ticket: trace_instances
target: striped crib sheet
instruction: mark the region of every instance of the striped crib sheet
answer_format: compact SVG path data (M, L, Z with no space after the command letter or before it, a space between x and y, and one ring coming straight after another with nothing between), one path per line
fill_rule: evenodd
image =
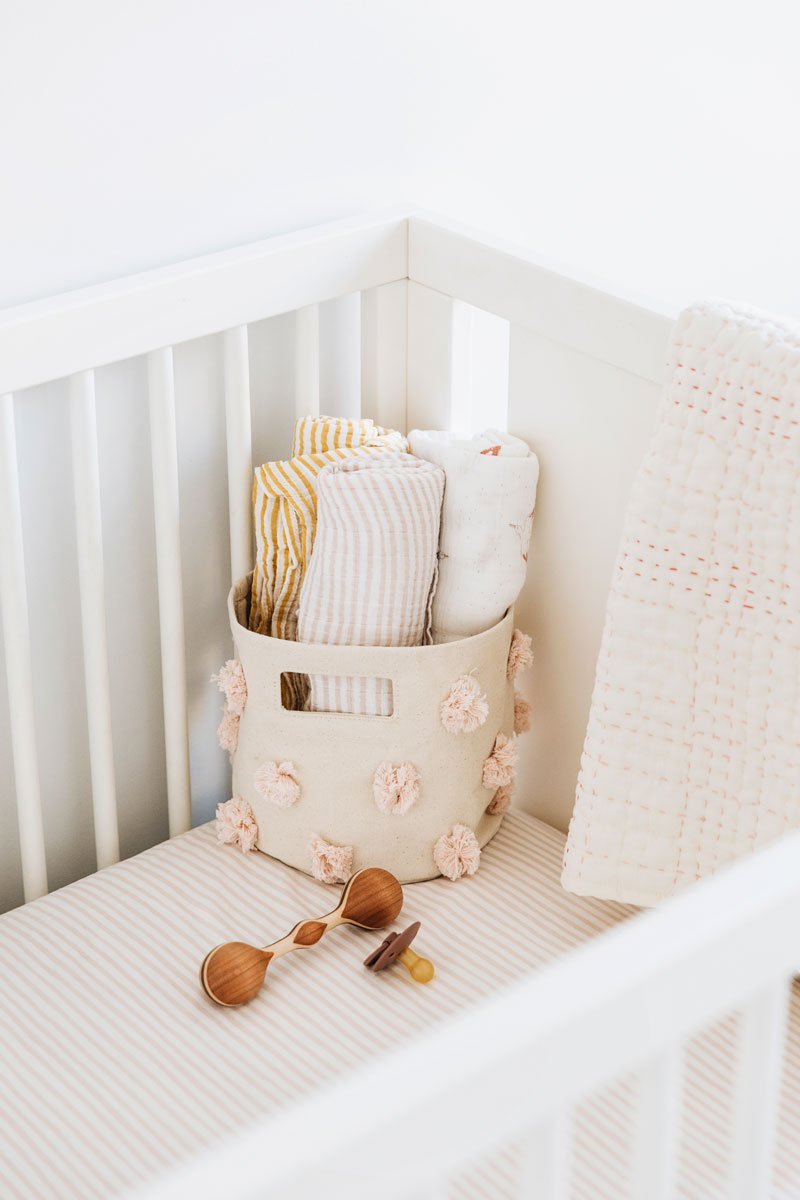
M429 639L431 606L436 580L440 516L445 479L442 469L406 453L367 459L354 459L324 467L317 479L317 535L300 596L297 637L302 642L362 646L418 646ZM391 716L393 710L392 682L386 679L337 677L310 675L308 709L315 711Z
M485 851L479 873L454 885L441 879L407 887L400 927L420 919L419 949L436 963L436 982L425 989L413 985L399 971L370 976L359 964L381 936L347 927L335 932L310 954L293 954L275 965L260 996L245 1009L219 1011L201 993L197 971L208 948L233 937L261 945L287 932L299 918L329 912L339 892L262 855L219 846L207 825L0 918L0 1195L21 1200L109 1198L140 1186L258 1115L275 1113L341 1075L570 950L631 913L621 905L569 895L558 885L564 836L533 818L512 812ZM691 1200L719 1195L733 1030L729 1021L694 1041L689 1056L681 1194ZM576 1122L571 1196L578 1200L617 1200L624 1193L624 1158L635 1094L628 1080L581 1105ZM800 997L794 995L774 1196L800 1195ZM501 1199L510 1193L517 1159L513 1148L489 1164L467 1171L454 1190L460 1200Z

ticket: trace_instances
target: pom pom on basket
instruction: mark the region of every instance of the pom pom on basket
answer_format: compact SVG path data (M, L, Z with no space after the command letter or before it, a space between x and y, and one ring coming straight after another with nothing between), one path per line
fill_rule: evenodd
M220 670L217 682L226 696L226 745L234 745L232 793L250 805L257 830L255 845L260 850L327 883L342 882L363 867L380 865L406 884L443 875L454 879L476 872L481 850L500 826L516 765L514 689L508 677L509 657L517 667L526 660L527 639L518 633L514 650L512 611L492 628L469 638L423 646L373 646L307 643L275 638L247 628L251 582L248 577L233 586L228 604L236 656ZM382 680L391 685L392 705L389 715L285 709L280 681L285 675ZM243 838L250 843L254 835L247 825Z
M265 799L282 808L287 808L295 804L300 796L300 787L295 776L295 769L293 763L285 761L281 762L267 761L258 768L254 776L254 785L258 793Z
M513 785L504 785L498 788L488 805L487 804L486 812L491 815L497 815L504 814L510 806L513 793Z
M226 707L217 730L217 736L220 747L232 756L236 752L238 745L238 740L240 717Z
M532 641L531 637L516 628L513 634L508 656L507 673L509 679L514 679L522 671L531 666L533 662Z
M496 738L491 755L487 758L484 764L482 778L484 787L493 789L511 784L514 780L518 758L518 750L514 739L499 732Z
M212 682L216 683L219 689L225 696L227 709L238 716L242 715L247 699L247 686L242 665L240 661L231 658L224 663L217 675L212 676Z
M519 692L515 690L514 697L514 733L517 734L528 732L531 727L531 705Z
M242 664L238 660L230 659L225 662L217 675L212 676L212 682L216 683L219 689L225 696L223 715L217 730L217 736L220 747L232 757L238 748L239 724L247 699L247 688Z
M454 733L470 733L482 726L486 722L489 712L489 704L476 679L469 675L462 675L455 681L441 705L440 714L442 724L447 731Z
M218 805L216 812L216 829L217 839L221 844L238 845L244 853L255 849L258 835L258 827L252 810L249 804L239 796L235 796L229 800Z
M473 831L462 824L456 824L445 834L440 837L434 847L434 861L443 875L453 882L464 875L472 875L478 870L481 854L479 842Z
M342 883L347 882L353 872L353 848L348 846L338 846L327 842L318 835L314 835L310 841L311 859L311 872L315 879L325 883Z
M394 764L390 762L381 762L376 770L373 781L373 795L376 805L381 812L403 815L419 800L420 786L420 776L414 765L409 762Z

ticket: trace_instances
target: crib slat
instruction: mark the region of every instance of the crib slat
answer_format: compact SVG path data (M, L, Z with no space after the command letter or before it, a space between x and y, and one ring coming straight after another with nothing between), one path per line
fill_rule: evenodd
M357 292L337 297L319 306L319 407L326 415L357 420L363 416L361 390L362 314L361 294Z
M27 902L45 894L48 888L35 727L35 717L28 613L13 399L11 393L0 397L0 600L9 695L10 720L24 897Z
M469 435L487 427L508 429L510 334L508 323L490 313L482 312L462 301L442 295L410 282L407 286L408 401L410 426L433 423Z
M252 506L253 475L248 334L247 326L240 326L226 332L224 336L224 352L227 458L230 530L230 548L232 581L237 580L251 570L253 557Z
M191 825L191 803L188 738L185 643L180 538L178 469L172 349L168 347L148 354L149 399L154 499L165 737L170 836L186 831Z
M407 431L407 326L408 288L407 281L401 280L361 293L361 412L381 426Z
M410 428L451 428L463 433L471 431L471 355L472 333L471 309L468 305L414 283L408 283L408 424Z
M640 1200L644 1196L650 1200L671 1200L676 1195L679 1133L681 1074L681 1058L678 1050L671 1047L644 1066L639 1072L633 1143L629 1194L632 1200Z
M730 1177L726 1195L733 1200L766 1200L771 1194L771 1179L780 1092L780 1084L789 996L789 984L782 980L758 993L741 1012L736 1065L731 1147Z
M471 307L471 338L470 418L472 431L477 431L490 428L506 431L509 427L510 335L509 323L494 315Z
M297 417L319 414L320 395L319 378L319 306L315 304L297 310L295 316L295 408Z
M452 300L450 359L451 393L451 425L454 430L469 434L475 432L472 407L473 393L472 385L473 369L473 308L462 301Z
M540 1122L526 1135L516 1193L523 1200L566 1200L569 1188L569 1128L566 1114L557 1113Z
M70 377L70 407L73 475L86 694L96 853L98 869L119 861L119 848L107 642L99 467L96 421L94 371L85 371Z

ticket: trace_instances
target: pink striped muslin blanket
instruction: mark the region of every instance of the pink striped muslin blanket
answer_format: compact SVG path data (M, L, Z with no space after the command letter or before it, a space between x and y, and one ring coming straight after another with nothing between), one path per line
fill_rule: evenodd
M298 641L359 646L415 646L429 639L431 604L436 582L440 516L445 478L443 469L409 455L389 453L368 458L352 458L325 467L317 478L317 532L300 597L297 635ZM392 714L392 688L389 679L310 676L309 710L387 716Z

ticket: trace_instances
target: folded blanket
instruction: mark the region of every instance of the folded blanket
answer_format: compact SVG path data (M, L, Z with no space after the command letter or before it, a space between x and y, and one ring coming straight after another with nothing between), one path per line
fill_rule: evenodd
M800 824L800 338L797 331L751 314L711 305L689 308L678 320L669 354L671 378L664 395L653 442L635 481L610 595L562 880L572 892L647 905Z
M445 474L435 466L407 454L385 454L377 457L352 459L324 467L317 479L317 533L300 598L297 635L299 641L365 646L413 646L422 644L429 630L431 597L435 591L440 514ZM389 716L392 712L392 688L389 680L310 676L309 710Z
M539 468L537 459L524 441L493 430L465 440L447 432L414 430L408 435L412 453L443 468L446 478L440 537L439 579L432 612L433 642L445 642L482 632L496 624L516 599L524 584Z
M256 470L253 495L256 549L249 622L251 630L276 637L293 639L295 635L297 606L303 577L313 544L316 525L316 481L321 470L328 465L355 456L369 456L389 450L404 451L408 445L400 433L375 426L372 421L322 417L306 417L297 421L293 443L293 456L290 460L265 463Z

